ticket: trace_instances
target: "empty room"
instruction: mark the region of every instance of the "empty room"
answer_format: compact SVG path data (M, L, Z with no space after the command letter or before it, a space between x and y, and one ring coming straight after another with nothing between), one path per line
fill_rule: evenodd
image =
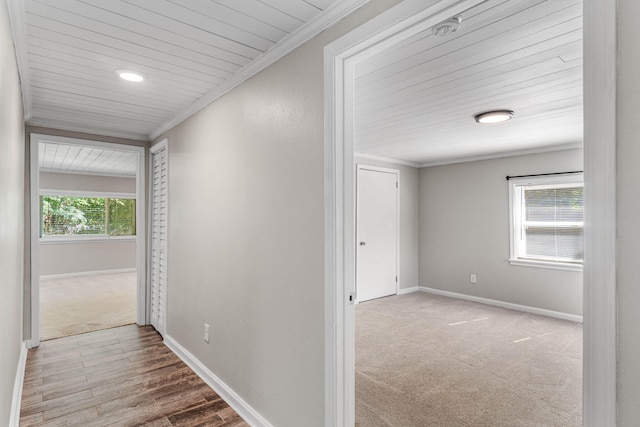
M565 426L582 424L582 276L584 209L583 194L582 1L505 2L496 0L482 3L374 54L355 65L354 145L356 169L356 269L355 352L356 426L484 425L542 425Z

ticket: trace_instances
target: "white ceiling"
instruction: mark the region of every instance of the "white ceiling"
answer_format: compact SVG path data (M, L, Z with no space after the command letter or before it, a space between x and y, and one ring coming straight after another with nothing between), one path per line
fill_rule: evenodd
M135 177L138 165L138 154L130 151L121 151L102 148L54 143L39 142L39 166L41 172L50 172L112 176Z
M9 0L25 101L26 119L29 124L144 140L158 136L356 8L368 0ZM435 37L427 30L357 65L356 71L356 152L426 165L515 153L578 146L582 143L582 0L489 0L462 14L462 28L450 37ZM473 119L474 114L491 109L514 109L516 118L504 124L479 126ZM119 80L114 71L125 68L141 72L147 79L139 85Z
M429 31L417 35L373 57L357 66L355 125L357 152L427 165L518 152L547 150L581 145L582 138L582 0L490 0L462 14L462 25L459 31L447 37L436 37ZM515 111L515 117L509 122L492 125L478 125L474 119L474 114L493 109L507 109Z
M9 4L25 101L25 113L28 124L146 140L175 125L237 84L361 5L364 0L57 0L9 0ZM142 73L146 79L143 83L136 84L120 80L114 72L119 69L130 69Z

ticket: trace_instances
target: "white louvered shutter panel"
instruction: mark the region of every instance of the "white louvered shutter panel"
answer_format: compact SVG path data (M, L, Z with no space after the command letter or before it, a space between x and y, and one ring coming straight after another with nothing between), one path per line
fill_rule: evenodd
M167 149L164 148L153 154L152 199L152 221L151 276L150 321L156 330L164 336L166 324L167 269L167 216L168 202Z

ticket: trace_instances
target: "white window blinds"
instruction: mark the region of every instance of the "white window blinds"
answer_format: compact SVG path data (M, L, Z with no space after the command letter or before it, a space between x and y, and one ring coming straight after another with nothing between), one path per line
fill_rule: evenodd
M552 263L569 264L581 264L583 259L584 206L583 197L583 185L580 177L562 178L555 177L551 183L549 178L539 179L529 178L525 181L511 181L512 219L512 260L529 260Z

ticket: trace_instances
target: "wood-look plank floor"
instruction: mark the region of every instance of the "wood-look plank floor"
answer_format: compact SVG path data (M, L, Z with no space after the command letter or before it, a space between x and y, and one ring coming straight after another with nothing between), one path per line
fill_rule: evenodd
M40 347L29 350L22 399L20 426L59 426L74 425L86 427L123 426L202 426L247 427L247 423L231 408L187 366L163 344L161 336L151 327L127 326L120 327L42 342Z

